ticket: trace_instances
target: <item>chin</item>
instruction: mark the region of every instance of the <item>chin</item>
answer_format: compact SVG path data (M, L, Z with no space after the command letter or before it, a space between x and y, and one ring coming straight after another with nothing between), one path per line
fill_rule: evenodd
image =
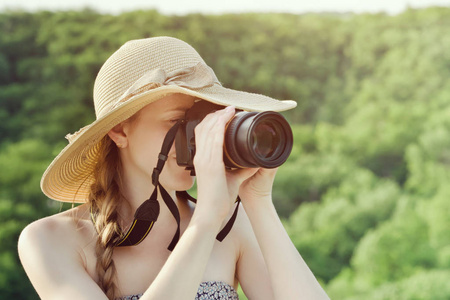
M178 191L184 191L189 190L193 186L195 181L195 177L190 175L190 171L184 170L184 167L179 167L178 164L170 174L163 172L167 169L163 169L160 179L162 185L167 189Z
M175 185L174 190L179 191L185 191L191 189L193 186L195 181L195 177L189 175L189 178L182 180L178 181L175 183L173 184Z

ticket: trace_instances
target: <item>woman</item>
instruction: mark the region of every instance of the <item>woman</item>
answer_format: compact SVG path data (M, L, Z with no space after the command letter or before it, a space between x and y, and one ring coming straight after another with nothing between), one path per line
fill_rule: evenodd
M234 114L235 108L258 111L267 110L281 111L295 107L294 101L278 101L268 97L223 88L212 71L192 47L176 38L159 37L128 42L109 58L98 74L94 89L94 98L97 120L69 137L69 144L55 159L44 174L41 183L42 190L48 197L61 201L86 203L69 210L37 221L24 228L19 240L19 255L29 278L42 299L192 299L237 299L236 288L239 282L249 299L328 299L326 295L288 237L276 213L271 196L271 189L276 170L257 168L226 170L223 161L223 141L225 126ZM177 164L175 147L171 145L163 155L159 154L170 130L193 104L201 99L228 107L207 115L195 129L196 154L194 158L198 199L196 206L175 191L184 191L192 187L194 180L190 173ZM138 240L126 245L140 219L136 210L144 203L151 203L154 214ZM242 201L243 209L238 213L233 228L221 243L215 237L231 216L238 194ZM179 241L173 235L179 226L181 234ZM154 176L155 167L162 173Z

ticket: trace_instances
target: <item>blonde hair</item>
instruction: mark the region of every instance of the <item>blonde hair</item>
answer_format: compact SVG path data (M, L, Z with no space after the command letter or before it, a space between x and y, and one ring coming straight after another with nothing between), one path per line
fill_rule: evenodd
M114 300L117 294L117 287L115 282L116 270L113 258L114 248L122 233L119 223L118 212L118 207L122 198L121 191L122 183L121 176L122 167L118 149L112 140L107 135L100 141L99 148L99 157L94 172L95 181L91 186L88 202L94 215L95 221L95 228L98 234L95 251L97 257L96 270L98 277L98 283L109 299Z

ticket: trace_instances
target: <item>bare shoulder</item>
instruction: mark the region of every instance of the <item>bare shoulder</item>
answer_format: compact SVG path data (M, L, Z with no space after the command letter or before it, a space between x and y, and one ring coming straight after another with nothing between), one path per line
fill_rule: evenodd
M51 250L46 248L59 249L76 249L77 247L82 247L84 243L88 243L87 233L92 230L92 226L89 226L89 214L84 204L80 206L64 212L40 219L30 224L24 228L19 238L18 246L20 255L32 249Z
M73 209L35 221L24 228L19 238L18 245L19 257L26 272L31 281L41 298L52 298L58 287L67 282L84 282L84 286L92 285L93 281L86 271L86 261L84 249L94 248L90 244L95 243L94 233L94 229L92 225L89 221L89 213L84 204Z

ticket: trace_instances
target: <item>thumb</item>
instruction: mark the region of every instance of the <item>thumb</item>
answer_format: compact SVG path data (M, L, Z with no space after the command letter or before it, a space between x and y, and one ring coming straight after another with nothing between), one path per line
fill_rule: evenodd
M238 181L239 185L243 182L257 173L260 168L246 168L242 169L237 169L230 171L229 171L234 178Z

